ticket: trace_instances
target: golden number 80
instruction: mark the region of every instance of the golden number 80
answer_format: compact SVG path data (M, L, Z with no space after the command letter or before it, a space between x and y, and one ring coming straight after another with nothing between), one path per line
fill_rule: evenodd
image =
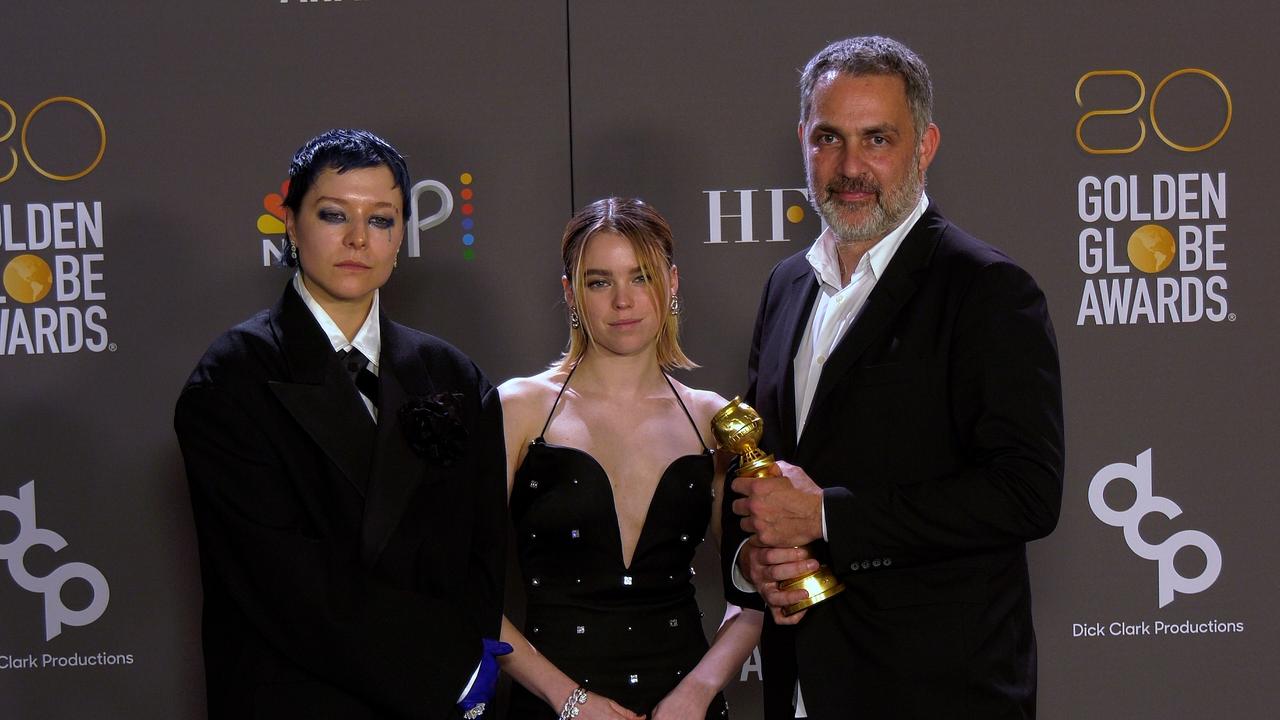
M21 125L20 144L23 155L30 166L41 175L51 180L62 182L69 182L86 176L99 165L105 153L106 143L106 132L104 122L96 110L85 101L72 97L60 96L47 99L35 106L26 116ZM95 120L99 133L99 146L96 156L88 166L78 172L66 176L53 173L40 166L32 156L27 140L29 127L39 112L49 106L58 103L66 103L75 105L85 110ZM8 141L18 129L17 116L12 106L4 100L0 100L0 110L9 117L8 128L0 137L0 142ZM17 151L10 147L11 166L0 178L0 183L6 182L16 174L19 164Z
M1217 144L1225 135L1231 123L1233 109L1231 95L1222 80L1209 71L1197 68L1184 68L1173 72L1163 78L1153 91L1149 106L1149 115L1152 128L1160 139L1171 148L1188 153L1203 151ZM1226 117L1222 126L1216 135L1206 143L1193 146L1180 144L1170 139L1160 128L1156 113L1157 102L1162 91L1172 79L1189 74L1200 75L1213 81L1221 91L1226 101ZM1137 84L1138 98L1131 107L1096 110L1089 111L1082 115L1076 125L1075 136L1078 144L1087 153L1099 155L1128 154L1136 151L1146 140L1146 126L1142 119L1137 118L1140 130L1138 140L1130 147L1114 148L1093 148L1083 140L1082 129L1085 123L1094 117L1127 115L1138 110L1147 96L1145 84L1139 75L1129 70L1094 70L1086 73L1079 78L1075 90L1076 104L1082 107L1081 88L1091 78L1103 76L1121 76L1130 78Z

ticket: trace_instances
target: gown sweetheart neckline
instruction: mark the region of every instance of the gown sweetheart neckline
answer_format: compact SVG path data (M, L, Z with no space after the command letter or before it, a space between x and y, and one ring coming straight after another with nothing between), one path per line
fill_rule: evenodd
M601 463L590 453L580 448L547 442L542 436L530 442L530 446L540 446L551 449L568 451L586 458L599 472L604 479L613 510L614 520L612 526L616 543L616 551L615 558L625 572L630 572L648 531L653 502L671 474L672 468L685 461L694 461L704 458L712 458L714 452L706 447L699 453L681 455L671 460L661 474L649 499L629 564L624 560L621 533L621 523L618 516L618 508L610 475Z

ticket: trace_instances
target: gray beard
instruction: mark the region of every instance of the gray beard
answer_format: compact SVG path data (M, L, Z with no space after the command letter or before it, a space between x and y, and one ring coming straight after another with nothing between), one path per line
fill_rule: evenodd
M918 152L913 158L910 173L902 183L888 189L879 188L874 206L858 220L850 222L842 212L846 205L823 187L821 194L815 186L811 172L806 168L808 177L811 203L843 245L868 241L878 241L903 222L918 202L924 187L923 176L919 173Z

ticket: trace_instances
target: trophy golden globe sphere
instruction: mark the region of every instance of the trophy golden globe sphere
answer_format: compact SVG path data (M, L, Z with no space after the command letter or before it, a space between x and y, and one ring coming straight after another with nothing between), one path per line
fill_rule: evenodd
M773 456L760 449L758 445L763 432L763 422L756 410L736 396L729 403L715 414L712 419L713 433L721 447L738 455L740 459L738 477L764 477L768 475L768 468L775 464ZM792 615L842 592L845 588L829 567L823 563L815 571L778 583L779 589L785 591L803 589L808 593L808 598L782 608L783 615Z
M749 405L742 402L740 397L736 396L730 402L716 413L712 419L713 433L721 447L739 456L740 460L739 476L764 477L766 469L774 464L773 456L760 449L758 444L763 432L763 423L758 413Z

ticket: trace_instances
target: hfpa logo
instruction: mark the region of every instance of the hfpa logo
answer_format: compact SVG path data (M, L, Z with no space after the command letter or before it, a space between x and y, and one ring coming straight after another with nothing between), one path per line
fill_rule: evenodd
M1222 565L1222 553L1213 538L1200 530L1182 530L1174 533L1158 544L1150 544L1140 535L1139 526L1144 517L1154 513L1171 520L1182 514L1181 506L1169 499L1153 493L1152 452L1150 448L1137 455L1135 464L1116 462L1100 469L1091 480L1088 492L1090 508L1098 519L1111 526L1122 528L1126 542L1138 557L1158 562L1158 602L1161 609L1174 601L1175 593L1194 594L1207 590L1218 578ZM1187 547L1197 548L1205 556L1205 567L1197 577L1185 577L1175 568L1174 560L1179 551ZM1131 483L1136 492L1136 498L1130 508L1118 510L1111 507L1105 497L1107 486L1116 479Z
M9 542L0 543L0 560L7 561L10 574L19 587L29 592L42 595L44 599L46 642L61 634L64 625L85 626L99 619L109 604L109 586L104 576L97 568L82 562L68 562L44 576L33 576L25 566L25 556L32 547L43 546L55 552L60 551L67 546L67 541L57 532L37 527L34 480L20 487L17 496L0 495L0 512L10 513L18 522L17 536ZM62 602L61 594L63 586L72 579L80 579L92 588L93 598L86 607L74 611Z
M704 190L707 200L709 224L708 238L703 244L715 244L771 242L791 242L786 235L787 224L800 224L806 216L808 207L808 192L802 188L773 188L760 190L754 189L732 190ZM726 239L726 223L738 225L737 239ZM757 220L766 220L763 224L767 228L767 234L762 238L757 235ZM757 218L757 211L767 207L768 218Z

